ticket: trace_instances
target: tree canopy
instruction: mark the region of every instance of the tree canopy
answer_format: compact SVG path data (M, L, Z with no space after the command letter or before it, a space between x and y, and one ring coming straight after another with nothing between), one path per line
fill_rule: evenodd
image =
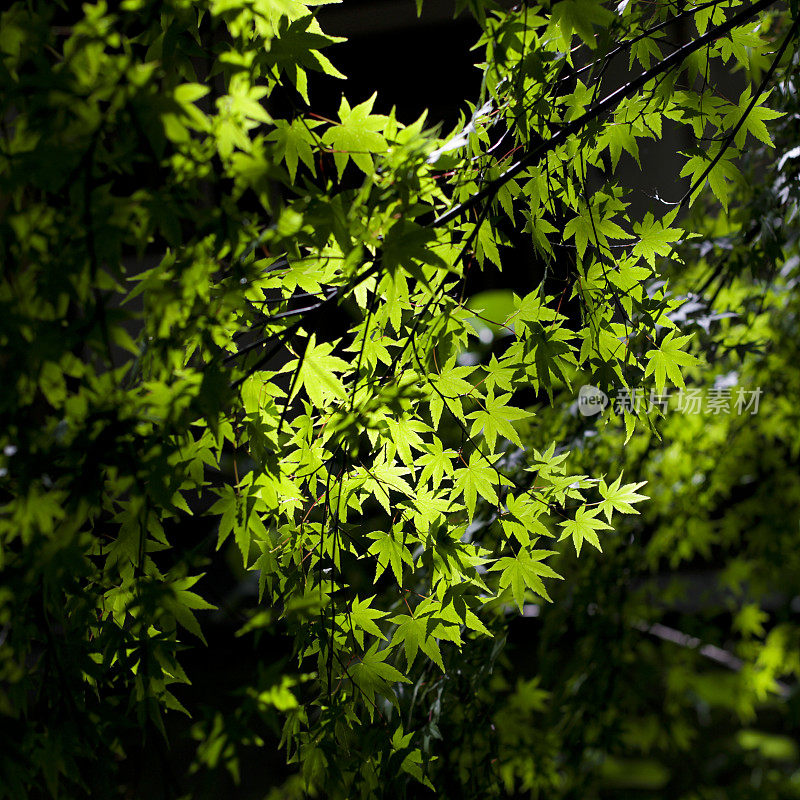
M214 796L206 780L240 782L245 752L277 750L288 766L254 778L261 797L571 796L794 797L798 792L796 679L800 674L798 535L798 192L797 8L776 3L564 0L506 8L489 0L456 0L478 25L481 88L452 132L426 117L400 121L388 96L352 97L334 56L339 38L324 33L325 0L129 0L73 6L30 0L0 15L0 355L4 388L0 402L0 797ZM648 184L653 158L678 158L679 174L669 187ZM492 288L493 277L513 258L521 265L515 290ZM335 120L314 111L317 96L342 95ZM235 620L236 635L206 639L210 619ZM234 639L254 654L246 670L226 655ZM216 665L202 691L190 685L208 659ZM233 688L231 703L216 698L219 684Z

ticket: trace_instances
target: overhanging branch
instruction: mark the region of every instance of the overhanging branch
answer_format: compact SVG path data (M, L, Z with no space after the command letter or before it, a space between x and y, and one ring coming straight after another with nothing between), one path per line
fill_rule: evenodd
M468 199L436 218L429 227L436 228L447 224L484 201L492 199L502 186L532 164L538 163L545 155L566 142L569 137L579 132L590 123L615 107L619 102L633 95L654 78L672 69L684 61L688 56L753 18L774 4L776 0L760 0L671 54L656 65L607 96L578 118L563 125L551 138L524 155L498 178Z

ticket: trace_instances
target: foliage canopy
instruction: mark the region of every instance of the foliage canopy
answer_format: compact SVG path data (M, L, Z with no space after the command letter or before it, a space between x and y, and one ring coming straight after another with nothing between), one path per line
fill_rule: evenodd
M768 590L774 554L740 548L744 524L762 524L764 500L728 496L745 478L743 462L759 451L761 475L781 472L758 443L796 424L796 411L778 402L798 388L781 370L796 361L796 224L796 148L769 161L776 127L788 148L796 131L796 13L773 3L568 0L507 10L488 0L458 0L480 27L482 89L461 125L450 134L379 112L383 98L343 97L335 121L313 112L316 93L339 91L333 38L319 24L321 2L289 0L127 0L75 10L33 0L15 4L0 17L0 258L0 337L3 374L0 542L0 797L112 795L121 785L119 761L171 757L163 747L182 702L189 679L180 662L204 642L203 617L222 603L211 579L232 553L258 589L237 635L253 640L261 668L242 682L235 712L195 719L194 772L225 768L238 780L240 751L280 731L280 744L298 771L279 796L316 792L332 797L415 796L426 789L455 798L542 790L563 797L583 786L597 741L626 725L618 688L584 697L570 657L540 656L541 676L512 685L503 644L511 620L527 609L543 616L542 647L576 607L614 605L616 624L577 622L580 646L595 656L615 641L599 672L621 669L629 641L658 620L645 601L614 599L630 572L688 560L717 546L733 556L724 578L735 592ZM734 371L757 387L783 381L768 419L741 431L741 417L667 419L657 404L615 403L595 422L567 412L581 383L611 394L654 398ZM746 717L800 665L794 627L765 628L759 603L747 602L734 620L745 641L735 711ZM680 173L689 179L682 200L642 205L621 177L673 129L688 137ZM476 274L501 268L512 247L525 253L526 283L516 292L471 294ZM673 684L668 746L689 746L691 727ZM778 165L766 207L744 175ZM654 747L660 734L643 713L624 735ZM627 540L649 495L652 538ZM288 639L292 657L275 661L264 641ZM758 339L779 341L769 358L746 353ZM729 460L717 465L707 448L733 441ZM560 673L552 706L539 682ZM762 246L762 272L751 275L754 241ZM791 478L786 503L797 509L799 487ZM797 463L796 436L784 457Z

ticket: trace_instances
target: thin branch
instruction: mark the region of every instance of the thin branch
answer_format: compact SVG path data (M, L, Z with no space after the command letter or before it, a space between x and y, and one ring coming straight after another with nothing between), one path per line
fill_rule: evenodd
M615 107L620 101L633 95L655 77L672 69L684 61L688 56L724 35L734 28L745 23L774 4L776 0L758 0L758 1L668 56L653 67L610 94L578 118L562 126L548 141L544 142L525 155L498 178L463 202L438 217L429 226L433 228L440 227L452 221L486 200L491 200L502 186L529 166L538 162L548 153L565 143L570 136L577 133L590 123Z
M789 43L796 33L800 19L795 19L758 88L754 93L747 108L731 131L727 135L719 151L711 160L707 167L681 199L678 204L679 208L685 207L690 201L691 197L698 188L703 186L707 177L728 149L739 131L758 101L772 77Z
M632 624L636 629L685 648L695 650L701 655L736 672L740 671L744 666L744 661L725 649L709 644L703 644L700 639L660 623L649 624L642 622ZM788 684L776 680L775 684L778 694L785 699L793 692Z

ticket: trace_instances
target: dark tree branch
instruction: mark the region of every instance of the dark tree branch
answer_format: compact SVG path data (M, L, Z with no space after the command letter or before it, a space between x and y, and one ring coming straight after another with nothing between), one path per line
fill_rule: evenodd
M693 53L710 43L717 40L734 28L747 22L774 4L776 0L759 0L725 22L680 48L638 77L608 95L581 116L563 126L549 139L527 153L498 178L468 199L436 218L429 227L437 228L447 224L483 202L492 200L502 186L532 164L538 163L545 155L566 142L569 137L579 132L589 124L611 110L622 100L633 95L654 78L672 69Z
M707 167L677 204L682 208L689 204L692 195L698 188L702 186L709 174L718 163L728 149L759 99L772 77L789 43L797 32L799 19L795 19L758 88L754 93L746 110L733 128L726 137L719 151L711 160Z

